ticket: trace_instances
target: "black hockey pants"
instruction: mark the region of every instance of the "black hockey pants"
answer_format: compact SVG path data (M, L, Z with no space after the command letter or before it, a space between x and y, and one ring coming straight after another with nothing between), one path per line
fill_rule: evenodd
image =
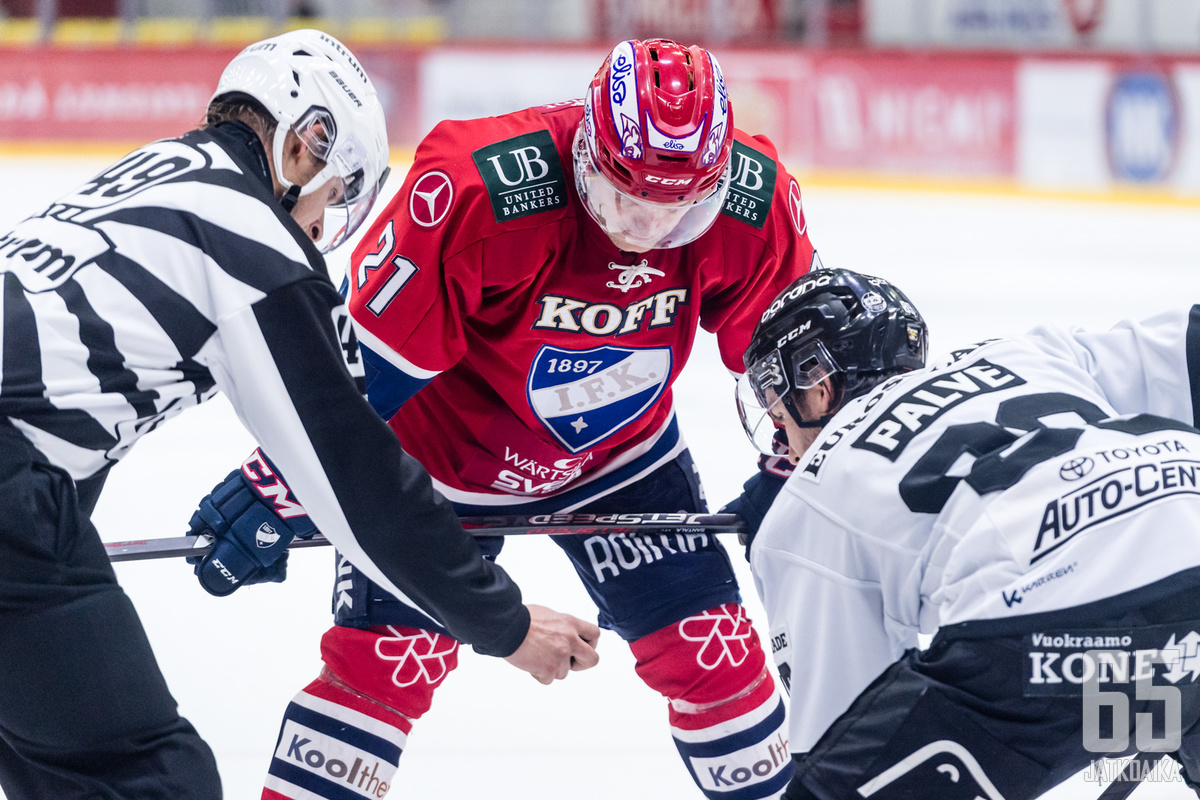
M1138 727L1166 742L1165 703L1170 702L1179 710L1170 755L1183 765L1183 778L1193 790L1200 775L1200 686L1194 671L1200 669L1200 568L1193 568L1139 589L1096 602L1059 611L995 620L967 622L940 629L926 651L911 650L879 676L826 731L807 756L797 756L797 772L783 800L995 800L1032 800L1103 757L1132 754ZM1113 741L1118 727L1128 733L1125 750L1090 752L1084 738L1085 718L1082 683L1097 673L1105 678L1094 732ZM1154 654L1169 651L1176 657L1174 669L1150 665ZM1142 669L1154 675L1145 694L1132 678ZM1086 651L1109 651L1108 666L1100 666ZM1178 689L1177 700L1166 701L1160 693L1166 685ZM1128 695L1127 704L1112 704L1116 694Z
M222 794L213 754L189 723L179 716L132 604L118 584L98 535L81 505L74 482L66 473L42 462L24 438L0 417L0 786L10 800L217 800Z

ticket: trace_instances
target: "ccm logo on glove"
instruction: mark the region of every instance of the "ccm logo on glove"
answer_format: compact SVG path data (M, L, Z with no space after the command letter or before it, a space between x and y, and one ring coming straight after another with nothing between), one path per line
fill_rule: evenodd
M289 488L272 468L260 449L256 449L244 462L241 467L243 474L264 501L268 502L276 514L284 520L299 516L306 516L307 512L291 493Z
M283 581L286 577L287 549L293 538L309 538L317 531L304 509L291 493L286 483L263 453L256 449L238 470L233 470L201 503L189 522L192 535L211 537L211 550L204 556L188 558L204 590L219 596L230 594L242 585Z

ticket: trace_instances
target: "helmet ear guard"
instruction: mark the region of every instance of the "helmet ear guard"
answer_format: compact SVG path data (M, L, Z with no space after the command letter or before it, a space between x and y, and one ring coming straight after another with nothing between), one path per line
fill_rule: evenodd
M746 383L751 391L739 389L737 398L743 426L754 445L765 453L762 417L768 415L773 404L780 403L799 427L823 427L846 403L862 395L892 374L924 367L927 345L926 323L904 294L887 281L847 270L822 268L810 272L782 291L769 306L755 330L744 357L747 370L738 384ZM809 389L828 379L834 396L829 412L817 419L805 420L795 404L794 393ZM759 407L758 413L748 404L751 400Z

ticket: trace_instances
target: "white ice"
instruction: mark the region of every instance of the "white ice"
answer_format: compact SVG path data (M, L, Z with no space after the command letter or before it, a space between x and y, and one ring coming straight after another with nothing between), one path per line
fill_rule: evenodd
M889 277L907 292L929 321L934 352L1049 321L1098 328L1173 305L1200 301L1200 208L992 195L813 186L803 195L811 235L825 263ZM463 652L460 667L438 692L432 711L413 729L391 797L446 800L461 798L699 798L667 734L665 701L635 678L628 649L609 632L600 640L601 666L546 688L500 661ZM224 600L205 595L182 559L118 564L118 576L140 613L180 708L216 751L228 799L257 798L285 704L319 669L318 640L330 621L331 551L322 549L292 553L289 578L284 584L249 587ZM221 397L146 437L114 471L93 519L106 541L180 535L198 500L254 446ZM732 401L732 385L710 336L704 334L675 391L680 418L714 508L736 495L756 456L741 432ZM0 158L0 232L92 175L112 158ZM564 557L550 542L528 539L509 542L500 560L522 586L527 599L591 619L595 612ZM742 555L728 541L753 619L764 620ZM1085 800L1098 796L1101 787L1076 780L1046 796L1055 800ZM1192 797L1179 783L1161 783L1139 787L1134 799Z

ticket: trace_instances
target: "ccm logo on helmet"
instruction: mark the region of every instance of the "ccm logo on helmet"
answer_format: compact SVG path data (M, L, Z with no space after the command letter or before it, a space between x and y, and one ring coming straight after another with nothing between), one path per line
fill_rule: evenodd
M779 348L812 328L812 320L808 320L802 325L797 327L784 336L777 340L776 348Z
M691 183L693 179L692 177L678 178L661 177L648 174L645 178L646 182L667 186L685 186Z
M790 290L776 298L761 317L760 324L766 322L775 316L786 304L815 289L828 285L833 280L831 276L825 275L799 284Z

